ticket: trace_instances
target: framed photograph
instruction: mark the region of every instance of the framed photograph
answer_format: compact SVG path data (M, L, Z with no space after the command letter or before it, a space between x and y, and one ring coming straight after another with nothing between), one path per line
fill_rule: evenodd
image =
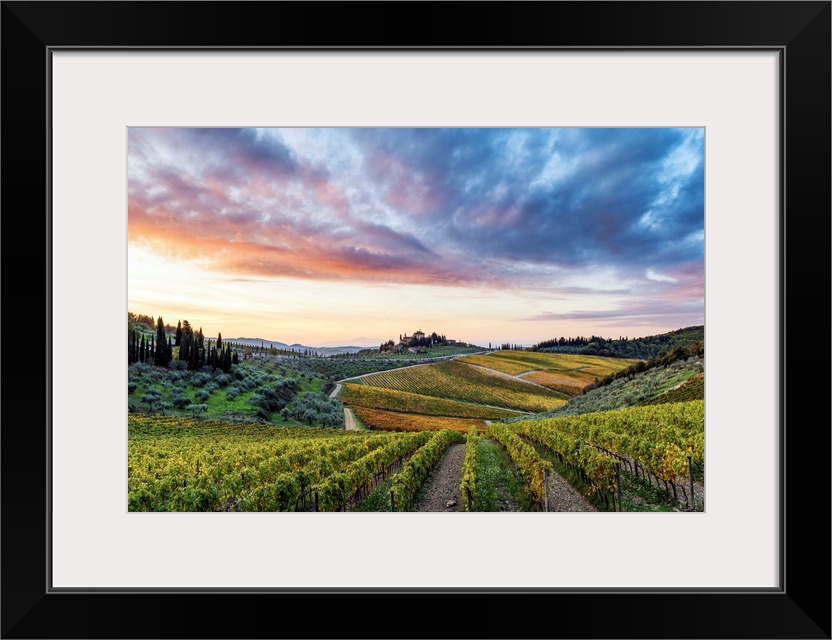
M829 390L829 376L806 329L829 322L830 154L830 2L638 3L517 3L386 5L383 16L402 28L376 30L380 6L355 3L2 3L6 326L25 322L26 348L7 342L3 442L2 637L565 637L830 638L829 414L815 405ZM563 408L660 358L632 336L678 335L685 334L670 377L620 392L616 406L642 410L649 399L689 381L698 400L661 405L699 407L697 416L673 415L681 431L645 473L617 435L569 482L588 488L568 509L560 481L574 466L552 436L515 426L568 419ZM383 485L425 466L405 462L438 447L457 443L458 460L485 435L526 452L510 458L518 474L546 472L498 508L454 475L455 494L419 503L411 485ZM294 438L336 438L327 454L283 469L284 431ZM395 630L358 619L379 603L408 611ZM326 609L307 630L272 614L286 605ZM213 450L229 451L228 420L248 437L233 470ZM391 470L391 479L347 465L372 448ZM437 628L438 612L450 605L460 623ZM634 416L626 435L635 442L646 418ZM322 452L327 445L303 442L296 450ZM574 420L573 442L589 440Z

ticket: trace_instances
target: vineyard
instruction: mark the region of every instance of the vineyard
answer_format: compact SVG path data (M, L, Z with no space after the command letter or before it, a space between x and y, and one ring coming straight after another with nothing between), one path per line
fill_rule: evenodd
M353 411L364 424L372 429L376 429L384 431L416 431L452 429L466 434L473 427L480 431L485 431L485 423L482 419L450 417L427 415L411 414L360 407L353 407Z
M512 374L520 374L532 371L558 371L567 372L591 368L596 375L606 375L625 368L636 362L635 360L596 356L504 350L485 355L471 355L462 357L456 360L463 362L468 362Z
M704 374L701 373L694 376L682 384L667 391L644 403L645 404L659 404L690 401L693 400L704 400L705 395Z
M626 368L637 361L617 358L607 358L598 356L505 350L486 355L472 355L459 358L458 361L476 365L518 376L525 380L548 388L569 397L579 395L584 387L605 376Z
M538 506L549 503L547 474L557 471L601 510L629 510L622 498L621 484L640 482L664 491L669 502L687 507L704 505L690 500L694 477L699 481L704 467L704 401L690 401L632 408L586 415L488 424L472 419L411 416L386 412L406 426L395 431L347 431L171 417L128 416L128 511L348 511L375 492L383 490L382 504L391 509L414 511L418 506L419 494L445 449L454 442L466 442L467 451L459 485L467 499L463 510L477 510L477 497L486 491L479 486L477 445L484 437L499 443Z
M634 499L627 498L629 490L650 494L648 500L665 504L664 509L691 508L692 477L703 478L704 452L704 403L672 402L689 398L703 388L701 374L685 385L673 381L695 376L696 366L675 363L660 380L658 370L643 374L651 383L646 389L665 401L652 407L639 406L551 418L563 404L559 401L555 411L532 413L534 402L524 405L516 401L528 393L536 394L535 401L548 391L528 382L560 380L565 386L592 379L629 366L631 361L573 354L531 353L505 350L488 355L465 356L453 362L368 375L346 386L341 398L369 429L384 431L436 431L448 429L469 435L469 447L473 433L499 443L535 500L542 505L546 500L544 470L556 470L600 510L634 509ZM475 473L470 462L464 471L465 490L474 510ZM513 411L494 407L510 398L515 403ZM621 380L600 393L610 393L626 382ZM530 371L530 367L545 367L550 371ZM701 506L701 495L693 496ZM500 368L503 374L487 371Z
M370 408L414 414L463 418L494 419L516 416L517 412L509 410L440 398L433 396L406 392L394 389L346 383L339 399L348 406Z
M268 426L217 421L197 421L185 418L128 416L128 507L130 511L266 511L343 510L404 462L433 438L430 432L402 433L372 433Z
M232 373L163 371L141 364L132 365L129 381L145 400L157 388L159 409L128 413L128 511L417 511L427 483L452 443L465 443L465 456L458 455L453 478L463 511L502 510L508 485L520 492L514 510L548 510L558 503L554 488L567 486L576 497L561 495L576 510L621 511L700 510L704 508L704 378L698 358L617 381L568 401L570 386L629 365L627 360L568 354L504 351L415 366L376 371L341 381L336 400L327 391L336 388L326 372L296 369L275 363L241 366ZM165 408L186 395L217 409L230 406L245 416L240 398L253 416L246 420L215 419L211 412L164 415ZM501 472L503 489L495 490L493 466L502 460L509 466ZM344 406L360 421L345 430Z
M455 361L449 361L440 363L377 373L361 378L362 384L370 386L396 390L471 403L530 412L540 412L550 410L565 403L564 396L550 390Z

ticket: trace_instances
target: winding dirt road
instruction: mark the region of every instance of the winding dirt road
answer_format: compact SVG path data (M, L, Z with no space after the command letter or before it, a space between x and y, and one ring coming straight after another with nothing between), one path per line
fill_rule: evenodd
M345 430L356 430L354 431L362 430L358 424L356 420L355 416L352 410L346 407L345 407L344 411L345 425Z

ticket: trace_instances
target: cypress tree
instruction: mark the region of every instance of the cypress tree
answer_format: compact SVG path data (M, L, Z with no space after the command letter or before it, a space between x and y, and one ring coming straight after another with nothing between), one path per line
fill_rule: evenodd
M181 321L178 321L177 327L175 335L175 346L181 346L182 332L182 326Z
M196 369L200 368L206 364L206 354L204 337L203 332L201 326L197 334L196 347L197 347L196 354Z
M165 327L162 317L159 315L157 322L156 347L156 351L154 359L154 363L158 366L167 366L170 360L170 351L167 343L167 339Z
M199 357L198 350L197 337L195 333L191 337L189 347L189 360L188 358L189 365L189 369L193 370L198 368L198 361Z
M190 336L183 333L179 350L178 360L190 363L189 362Z
M188 321L184 320L182 323L182 332L179 356L179 360L188 363L188 368L192 368L191 363L192 356L191 355L193 343L193 332Z
M141 340L141 344L140 348L139 357L140 362L144 363L145 362L146 350L146 344L144 335L142 334Z

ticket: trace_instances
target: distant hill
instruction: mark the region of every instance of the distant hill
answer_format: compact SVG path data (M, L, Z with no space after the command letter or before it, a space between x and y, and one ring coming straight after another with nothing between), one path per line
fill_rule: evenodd
M385 340L370 338L362 336L345 340L323 342L319 343L319 347L343 347L347 345L351 348L355 347L368 348L376 348Z
M367 347L355 346L319 347L304 345L296 343L289 345L283 342L275 341L259 338L253 338L242 337L238 338L227 338L227 342L259 347L262 346L268 349L273 347L279 349L288 350L302 353L308 350L323 357L347 353L355 353Z

